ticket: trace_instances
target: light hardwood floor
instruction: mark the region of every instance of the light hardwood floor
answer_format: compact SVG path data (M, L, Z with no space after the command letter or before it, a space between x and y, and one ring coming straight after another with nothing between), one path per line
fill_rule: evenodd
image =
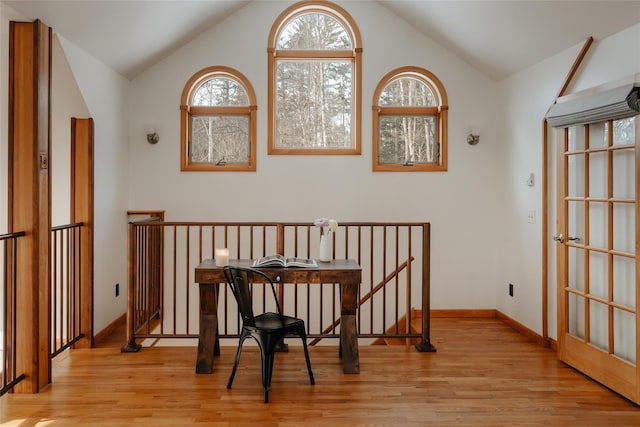
M336 346L313 346L310 350L316 385L309 385L302 349L292 340L289 353L277 354L269 404L263 404L257 349L246 347L231 391L225 388L235 351L235 347L224 347L212 375L195 375L196 348L192 347L148 347L135 354L123 354L118 351L125 338L118 334L96 348L76 350L62 354L55 360L53 382L45 391L35 395L9 394L0 398L0 427L61 426L352 426L510 426L521 425L640 426L640 408L632 403L558 361L554 351L540 347L497 319L432 319L432 340L438 351L434 353L420 353L402 346L360 346L361 375L343 375Z

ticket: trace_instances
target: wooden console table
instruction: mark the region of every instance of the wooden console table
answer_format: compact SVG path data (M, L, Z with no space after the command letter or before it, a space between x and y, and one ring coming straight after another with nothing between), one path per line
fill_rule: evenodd
M354 260L333 260L329 262L318 262L319 266L311 268L285 268L273 267L259 268L265 273L276 283L288 284L335 283L341 284L341 307L340 340L344 373L359 373L359 357L356 320L358 289L361 282L361 268ZM214 259L209 259L204 261L195 268L195 280L199 285L200 296L198 349L196 365L196 373L208 374L213 372L213 359L217 349L218 337L217 288L220 283L227 284L222 267L216 266ZM253 260L229 260L230 265L235 266L250 267Z

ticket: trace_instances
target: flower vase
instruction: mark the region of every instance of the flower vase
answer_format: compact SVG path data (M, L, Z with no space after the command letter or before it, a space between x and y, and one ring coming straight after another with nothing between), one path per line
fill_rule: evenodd
M329 236L323 234L320 238L320 245L319 260L322 262L327 262L332 259L331 252L331 240Z

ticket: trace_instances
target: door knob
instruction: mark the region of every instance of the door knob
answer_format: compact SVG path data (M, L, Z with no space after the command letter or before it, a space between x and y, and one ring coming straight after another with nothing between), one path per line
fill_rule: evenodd
M553 237L553 240L559 242L559 243L563 243L564 242L564 238L563 234L559 234L559 235Z

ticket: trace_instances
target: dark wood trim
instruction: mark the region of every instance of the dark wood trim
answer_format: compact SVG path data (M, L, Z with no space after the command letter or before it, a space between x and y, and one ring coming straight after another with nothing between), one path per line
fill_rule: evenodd
M496 318L496 309L435 309L431 311L431 317L434 318Z

